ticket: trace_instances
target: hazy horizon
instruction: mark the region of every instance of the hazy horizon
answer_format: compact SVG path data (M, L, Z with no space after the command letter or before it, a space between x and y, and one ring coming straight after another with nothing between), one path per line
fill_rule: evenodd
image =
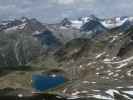
M65 0L35 0L22 0L24 1L16 0L0 0L0 11L1 13L0 20L3 20L15 18L19 18L23 16L32 18L36 18L40 21L44 22L45 23L53 23L61 20L65 17L74 19L83 16L88 16L92 14L93 14L101 18L105 17L122 16L133 16L132 10L133 8L133 0Z

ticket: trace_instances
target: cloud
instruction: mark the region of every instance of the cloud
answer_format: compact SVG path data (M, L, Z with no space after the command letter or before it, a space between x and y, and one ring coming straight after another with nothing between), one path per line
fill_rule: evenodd
M86 5L90 5L96 1L97 0L51 0L52 3L62 5L72 6L75 5L81 5L85 4Z
M54 3L66 5L72 4L76 1L74 0L53 0L52 2Z
M1 5L0 8L0 10L6 10L15 8L15 5L7 5L5 6Z
M44 22L54 22L63 19L63 17L77 18L78 17L83 16L87 16L91 14L94 14L100 17L111 16L120 16L124 15L126 16L130 15L133 16L133 11L132 13L133 5L133 0L0 0L0 20L17 17L17 18L22 16L33 17L34 17Z

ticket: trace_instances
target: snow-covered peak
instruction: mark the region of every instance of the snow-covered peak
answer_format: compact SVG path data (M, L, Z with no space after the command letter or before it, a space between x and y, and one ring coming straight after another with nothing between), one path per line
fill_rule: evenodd
M20 21L25 22L29 19L25 17L22 17L20 20Z
M125 23L127 20L128 22L128 18L125 18L118 17L110 19L106 19L102 21L101 20L101 24L105 27L109 29L113 29L114 28L119 27Z
M63 27L70 28L71 27L72 28L81 29L79 28L83 25L83 21L79 20L70 20L67 18L66 18L61 22L61 26L62 24L61 29L63 25Z
M82 20L84 24L85 23L88 22L89 18L90 17L84 17L80 18L81 22Z
M25 28L25 27L27 23L23 23L23 24L18 25L18 29L20 29L20 30Z
M8 24L8 22L2 22L2 23L0 24L4 26Z
M15 19L11 21L7 20L9 21L2 21L0 24L0 31L9 32L20 31L33 32L37 30L44 30L45 28L45 26L41 23L35 19L29 19L25 17L23 17L19 19Z
M16 26L10 27L4 30L4 32L8 32L20 30L24 29L24 28L26 25L26 23L22 23L22 24Z
M41 32L37 30L38 31L33 32L32 35L34 35L34 36L42 34L42 32Z
M98 20L98 18L93 15L92 15L85 17L81 17L80 20L84 23L86 23L91 20Z
M80 29L83 24L83 22L78 20L71 20L71 24L72 22L71 26L74 28Z
M92 15L85 17L81 17L78 19L72 20L68 20L70 19L66 18L61 22L63 26L68 27L79 29L86 23L90 21L95 20L95 21L100 19L98 19L98 18L93 15Z

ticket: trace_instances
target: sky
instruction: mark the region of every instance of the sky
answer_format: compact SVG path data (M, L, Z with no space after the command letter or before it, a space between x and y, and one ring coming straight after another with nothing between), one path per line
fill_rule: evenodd
M92 14L93 14L99 17L103 17L122 16L133 16L133 0L0 0L0 20L5 20L10 19L23 17L23 16L32 18L36 18L41 21L45 23L52 23L57 22L67 17L73 19L80 18L78 17L84 16L88 16Z

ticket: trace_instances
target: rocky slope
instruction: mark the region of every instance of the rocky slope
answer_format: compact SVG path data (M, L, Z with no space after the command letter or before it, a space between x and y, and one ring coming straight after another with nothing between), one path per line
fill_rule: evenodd
M54 91L63 94L69 98L67 99L76 99L83 98L83 100L86 98L95 98L105 100L113 100L114 98L121 97L125 99L115 99L118 100L132 100L133 90L132 80L133 78L133 66L132 68L133 54L132 52L133 48L133 32L132 19L130 18L124 17L124 19L115 18L113 19L99 19L93 16L92 17L80 18L79 22L75 21L70 21L67 19L63 20L61 23L45 25L39 22L34 19L28 19L8 22L10 24L5 23L0 25L0 66L20 66L28 65L33 68L27 71L17 70L9 72L5 69L4 72L4 76L2 71L0 79L1 81L0 88L8 87L17 88L26 88L31 89L31 75L35 73L40 74L61 72L69 81L62 86L53 90ZM108 28L107 25L111 25L115 26L112 28ZM107 22L105 26L102 22L106 22ZM118 23L122 21L122 25ZM112 21L109 24L108 21ZM78 24L78 29L76 25L76 24Z
M102 34L102 36L99 36L99 34L95 35L95 37L91 39L82 39L84 38L75 39L67 43L65 46L55 53L55 57L61 64L60 68L68 73L71 82L67 84L61 89L58 90L63 93L70 94L74 97L80 97L84 96L91 97L102 98L106 100L113 100L114 97L111 93L115 92L119 94L118 90L119 91L123 91L123 92L128 94L132 94L132 83L133 75L132 70L133 72L132 63L133 59L132 50L132 39L133 27L131 27L128 31L121 33L115 32ZM122 99L124 100L132 100L131 98L129 99Z
M52 33L47 27L35 19L21 18L23 19L9 21L5 22L2 22L0 28L1 29L0 34L0 66L19 66L28 64L30 62L38 57L43 54L45 55L45 53L48 49L57 48L59 48L57 47L63 44L52 34Z

